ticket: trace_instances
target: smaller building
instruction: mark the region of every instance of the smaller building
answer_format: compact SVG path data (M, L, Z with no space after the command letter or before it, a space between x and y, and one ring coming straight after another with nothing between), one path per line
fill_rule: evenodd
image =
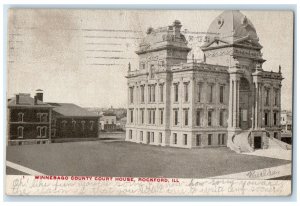
M83 138L81 139L90 138L94 138L98 137L99 127L98 128L99 122L99 116L77 105L70 103L47 103L53 107L52 124L52 140L64 138Z
M16 96L8 100L8 145L38 144L43 144L51 142L51 125L50 118L51 120L53 106L43 102L43 95L42 90L37 90L37 92L33 99L28 93L22 93L16 94Z
M290 111L285 110L281 111L281 140L289 144L293 143L292 142L292 112Z
M287 131L292 131L292 112L290 111L285 110L281 111L281 126L282 130Z
M120 130L125 131L126 129L127 117L124 117L120 119L117 123L117 128Z
M103 113L103 115L100 119L101 130L106 131L115 131L117 128L116 123L117 119L116 121L116 115L114 113L106 112L107 113Z

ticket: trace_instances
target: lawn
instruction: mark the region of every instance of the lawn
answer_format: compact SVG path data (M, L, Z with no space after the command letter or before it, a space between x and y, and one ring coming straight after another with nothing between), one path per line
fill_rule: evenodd
M260 169L290 163L290 161L249 155L238 154L227 148L186 149L153 146L124 142L123 141L117 142L91 141L93 142L82 142L60 143L41 145L33 145L11 146L7 146L7 160L48 175L59 175L98 176L112 176L145 177L166 177L189 178L202 178L223 175L240 172L256 169ZM7 174L12 174L10 169Z

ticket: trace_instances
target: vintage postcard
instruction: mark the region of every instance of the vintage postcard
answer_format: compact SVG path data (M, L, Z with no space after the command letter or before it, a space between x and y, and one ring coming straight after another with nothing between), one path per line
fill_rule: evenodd
M292 192L292 133L293 50L294 15L292 11L186 10L114 10L80 9L10 9L8 14L7 51L7 98L6 195L116 195L147 196L289 196Z

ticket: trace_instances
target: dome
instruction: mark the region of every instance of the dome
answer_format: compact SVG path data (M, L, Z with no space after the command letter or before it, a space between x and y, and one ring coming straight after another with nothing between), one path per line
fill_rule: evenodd
M203 47L207 46L216 39L223 41L229 44L233 44L241 41L242 40L246 40L256 46L261 47L262 46L258 43L259 39L257 35L256 30L254 26L250 20L243 14L239 11L235 10L229 10L225 11L213 20L209 27L207 34L208 38L209 36L209 40Z

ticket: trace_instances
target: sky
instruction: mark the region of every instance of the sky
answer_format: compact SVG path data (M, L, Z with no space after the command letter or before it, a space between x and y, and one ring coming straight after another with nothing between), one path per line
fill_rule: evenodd
M161 11L155 10L93 10L25 9L16 9L9 12L7 60L7 96L11 97L20 92L34 94L36 89L43 89L45 102L71 102L84 107L126 107L127 95L127 81L126 77L129 61L133 70L137 69L138 63L138 57L135 53L141 39L145 36L148 27L156 28L171 25L174 20L180 20L182 24L182 30L192 48L192 52L188 57L193 53L196 59L202 59L200 47L203 42L205 34L210 24L222 11L218 10L212 11L205 10L201 11L193 10L186 11L182 10L172 11L165 10ZM262 49L263 57L266 61L263 65L263 69L267 71L277 71L281 64L283 78L282 85L282 109L292 110L293 33L293 16L291 12L267 11L241 11L252 22L256 29Z

